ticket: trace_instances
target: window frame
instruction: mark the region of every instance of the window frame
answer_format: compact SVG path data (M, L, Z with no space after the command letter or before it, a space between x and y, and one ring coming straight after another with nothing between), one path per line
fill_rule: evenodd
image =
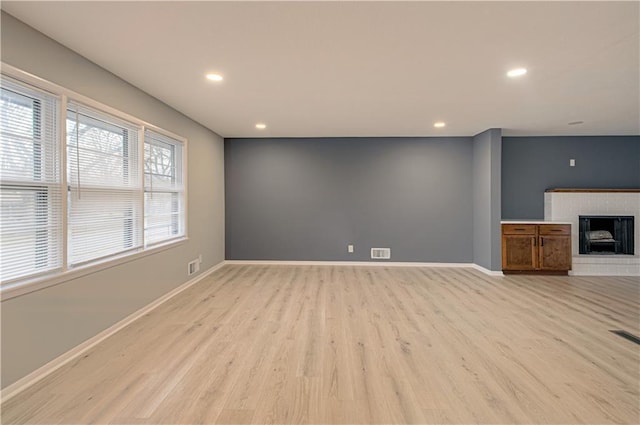
M143 239L145 246L149 248L157 245L162 244L174 239L178 239L186 235L186 186L184 181L185 175L185 169L186 145L180 140L173 138L149 128L144 128L145 134L143 145L149 144L151 154L151 147L156 146L162 148L161 144L167 145L170 149L174 158L174 168L176 171L175 175L171 175L172 180L176 180L179 173L182 177L179 185L168 188L163 188L154 190L153 183L153 177L160 174L152 172L148 173L150 183L148 187L146 181L147 172L145 171L146 165L146 157L143 151L143 161L142 165L143 171L143 202L145 206L143 210L143 232L145 235L149 228L146 224L146 219L151 216L147 215L146 206L146 195L150 194L152 198L154 193L161 194L169 194L178 198L178 213L177 218L184 217L184 221L182 224L178 221L177 225L178 231L178 235L160 240L149 241L144 235ZM156 139L152 136L147 140L147 132L156 133L160 136L167 137L168 141ZM178 146L180 150L179 155L177 154ZM176 158L179 156L179 163ZM182 196L182 201L179 197Z
M72 279L98 272L102 270L140 259L178 246L189 240L188 227L188 169L187 165L188 149L188 140L183 137L86 96L0 61L0 72L10 78L39 90L46 91L59 98L57 149L60 155L60 192L63 199L61 203L62 225L62 267L42 274L9 280L0 284L0 296L3 301L48 287L60 284ZM184 235L169 240L147 245L142 231L142 246L134 250L70 267L68 255L68 207L67 196L69 188L67 177L67 135L66 126L68 105L69 101L82 104L136 125L138 129L138 154L140 159L139 174L141 181L141 224L144 228L144 157L145 131L149 130L176 140L182 143L182 168L184 213Z
M76 168L66 169L67 177L67 205L73 207L77 203L81 204L81 194L97 197L120 194L123 200L133 199L131 217L122 219L130 222L131 232L131 240L126 238L127 232L122 233L124 243L130 242L132 246L124 246L116 252L109 253L84 259L73 259L70 252L66 258L67 266L73 269L117 256L139 251L144 248L144 236L142 232L141 220L136 223L134 217L140 218L143 213L140 199L143 195L141 185L139 168L142 162L139 156L139 144L144 143L140 138L140 127L135 123L122 120L118 117L107 115L101 110L79 103L74 98L73 102L67 102L66 119L66 126L71 120L77 127L81 123L77 121L80 116L84 117L83 122L88 128L102 130L114 134L122 133L122 165L122 178L129 179L129 165L133 164L138 167L138 172L129 183L139 182L133 186L129 184L119 185L101 185L94 182L81 182L81 164L76 164ZM69 163L69 159L73 162L89 152L105 154L97 148L80 147L80 140L75 140L75 151L77 156L70 152L73 146L72 139L67 131L67 140L65 140L65 152ZM72 225L67 225L66 239L68 248L73 248ZM138 145L129 145L128 136L135 136ZM129 151L137 148L138 152L133 157L129 156ZM96 237L93 232L88 236L92 239ZM67 218L71 217L71 211L68 211ZM74 171L78 180L74 181ZM123 222L123 229L128 225ZM104 142L100 137L98 143ZM74 114L73 108L77 109Z
M52 110L47 113L59 118L60 96L49 91L33 85L13 88L17 83L22 84L20 80L6 74L8 86L2 88L12 93L12 97L24 106L32 109L32 137L7 132L9 138L28 140L33 144L30 155L32 160L30 176L15 177L9 172L9 177L0 182L1 189L33 196L35 209L32 213L33 224L45 222L44 227L36 226L33 230L35 242L33 256L34 267L32 272L25 276L10 277L5 280L9 283L60 273L63 269L63 224L62 207L63 199L61 194L62 182L62 158L59 152L59 132L58 123L54 119L55 127L49 128L44 124L47 103ZM42 241L48 248L46 252L39 252L37 246L42 246ZM36 207L42 204L44 198L45 210ZM54 227L47 225L51 220L55 223ZM52 132L47 134L47 129ZM54 261L49 261L52 256Z

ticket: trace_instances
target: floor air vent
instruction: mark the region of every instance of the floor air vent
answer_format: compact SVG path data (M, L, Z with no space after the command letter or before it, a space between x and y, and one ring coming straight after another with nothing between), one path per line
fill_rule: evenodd
M610 330L610 333L611 332L626 339L639 345L640 345L640 338L626 331L622 330Z
M371 259L390 259L390 248L371 248Z

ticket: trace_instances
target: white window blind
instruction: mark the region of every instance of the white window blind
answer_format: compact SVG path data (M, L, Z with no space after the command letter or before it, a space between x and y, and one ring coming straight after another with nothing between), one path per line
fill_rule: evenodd
M185 221L183 167L183 143L177 140L150 130L146 130L144 148L144 209L145 213L144 222L144 238L147 246L185 235Z
M3 76L1 80L0 117L0 162L0 207L1 211L0 226L1 231L0 248L0 280L4 283L62 269L62 242L63 236L61 170L61 158L58 131L59 101L57 97Z
M143 244L142 225L142 191L139 155L139 127L133 124L86 106L69 101L67 115L67 180L69 188L68 197L68 263L70 267L140 249Z
M0 77L0 292L23 293L22 283L39 287L62 281L59 276L87 273L111 264L127 261L126 257L148 250L152 252L160 244L177 242L186 237L186 140L157 128L146 128L145 122L61 87L25 73L6 65Z

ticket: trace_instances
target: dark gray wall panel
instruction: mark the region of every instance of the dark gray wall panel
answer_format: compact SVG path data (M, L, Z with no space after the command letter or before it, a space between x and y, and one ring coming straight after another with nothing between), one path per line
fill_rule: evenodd
M544 190L551 188L640 188L640 136L603 136L559 137L504 137L502 152L502 219L544 219ZM576 167L569 167L569 159L576 159Z
M501 270L501 230L500 226L501 212L501 189L500 185L501 167L501 129L490 129L477 135L473 139L473 262L489 270L497 271Z
M471 174L472 152L471 138L303 138L299 139L225 139L226 259L360 261L370 260L370 247L391 247L393 261L440 262L472 262L472 213ZM355 244L355 253L347 253L347 244Z

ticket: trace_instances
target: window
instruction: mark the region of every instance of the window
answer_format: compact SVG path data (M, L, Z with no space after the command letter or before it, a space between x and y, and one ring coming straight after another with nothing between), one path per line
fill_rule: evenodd
M17 78L33 82L51 93L4 75L1 80L0 117L0 208L0 280L3 288L12 287L66 273L73 269L94 270L97 263L107 262L177 241L186 236L185 140L65 89L14 70L8 73Z
M69 102L66 122L67 140L68 226L68 260L71 267L90 261L137 249L142 246L141 205L142 194L139 170L138 139L139 127L74 102Z
M183 146L181 142L148 129L145 133L144 154L144 174L145 178L144 209L145 213L144 226L144 232L145 244L150 245L178 237L184 236L184 191L182 177L182 170Z
M1 215L0 278L4 282L61 269L62 264L62 206L60 164L57 124L59 103L58 98L45 92L26 87L4 76L1 81L0 118L0 139L1 177L0 204Z

